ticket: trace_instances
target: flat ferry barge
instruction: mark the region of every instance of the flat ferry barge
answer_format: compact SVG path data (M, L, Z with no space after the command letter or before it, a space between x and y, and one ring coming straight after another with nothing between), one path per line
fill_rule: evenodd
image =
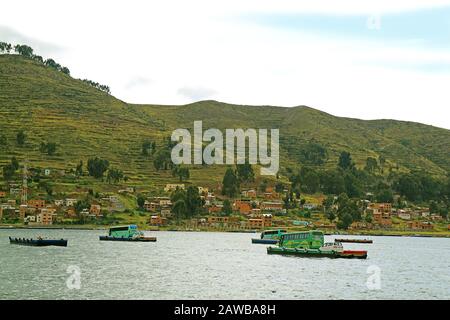
M291 255L303 257L319 257L336 258L359 259L367 259L367 251L351 250L345 250L340 242L330 243L324 243L324 234L320 231L309 231L307 232L288 233L281 235L278 247L267 247L267 253L270 254Z

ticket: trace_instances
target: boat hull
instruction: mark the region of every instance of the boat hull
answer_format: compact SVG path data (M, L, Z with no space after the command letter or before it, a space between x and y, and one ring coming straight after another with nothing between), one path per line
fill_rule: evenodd
M252 239L252 243L255 244L277 244L278 242L278 240L276 239Z
M269 247L267 249L267 253L271 254L290 255L304 257L309 257L332 258L337 258L358 259L367 259L367 251L354 251L332 252L328 252L317 250L312 250L291 248Z
M134 238L122 238L107 236L100 236L99 239L101 241L119 241L138 242L156 242L158 238L154 237L150 237Z
M11 236L9 239L11 244L23 245L28 246L36 246L40 247L47 246L56 246L67 247L67 245L68 241L63 239L58 240L36 239L11 238Z

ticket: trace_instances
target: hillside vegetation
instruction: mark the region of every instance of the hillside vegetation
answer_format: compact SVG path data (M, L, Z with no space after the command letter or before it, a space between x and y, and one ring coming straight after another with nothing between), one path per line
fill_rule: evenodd
M169 170L156 171L153 162L154 155L142 155L142 143L148 140L156 143L156 148L162 147L174 128L192 128L194 120L203 120L203 128L280 128L280 148L281 175L286 174L287 168L297 170L304 161L304 149L311 141L327 150L327 158L321 166L327 168L335 168L341 151L349 151L358 168L364 168L367 157L384 157L386 172L393 170L397 172L422 171L437 177L444 177L450 170L450 131L417 123L388 120L367 121L338 117L304 106L289 108L269 106L250 106L232 105L214 101L204 101L182 106L140 105L128 104L80 80L19 55L0 55L0 134L6 138L6 144L0 146L0 165L5 165L14 156L22 163L26 159L30 167L36 167L67 170L74 169L80 161L97 156L108 160L113 167L121 169L127 177L126 185L149 188L178 180ZM190 168L190 182L212 186L221 183L226 167L194 166ZM40 147L43 142L57 143L56 152L51 155L41 152ZM26 133L26 140L23 146L17 146L16 135L21 129Z

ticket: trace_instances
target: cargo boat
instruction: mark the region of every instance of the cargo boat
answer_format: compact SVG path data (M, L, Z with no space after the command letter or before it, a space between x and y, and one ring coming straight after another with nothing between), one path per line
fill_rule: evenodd
M253 238L252 241L253 244L277 244L281 235L282 234L286 233L286 230L278 229L280 230L268 230L264 231L261 233L261 237L258 239Z
M23 245L30 246L40 246L38 247L47 246L58 246L67 247L67 245L68 241L64 239L40 239L42 238L35 239L15 238L9 237L10 243L11 244Z
M145 237L143 232L138 230L137 225L130 225L126 226L121 226L111 227L107 236L100 236L98 240L105 241L121 241L142 242L156 242L158 238L154 237Z
M269 254L292 255L304 257L323 257L332 258L365 259L367 258L367 251L351 250L345 250L340 242L328 243L324 243L324 236L323 232L315 230L315 231L300 232L294 233L289 233L281 235L278 247L267 247L267 253Z

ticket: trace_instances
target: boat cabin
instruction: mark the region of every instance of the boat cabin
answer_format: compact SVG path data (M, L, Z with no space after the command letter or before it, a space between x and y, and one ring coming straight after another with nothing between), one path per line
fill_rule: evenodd
M321 248L324 244L324 234L320 231L315 230L313 231L302 232L290 233L282 234L280 238L279 245L280 247L291 248L316 249Z

